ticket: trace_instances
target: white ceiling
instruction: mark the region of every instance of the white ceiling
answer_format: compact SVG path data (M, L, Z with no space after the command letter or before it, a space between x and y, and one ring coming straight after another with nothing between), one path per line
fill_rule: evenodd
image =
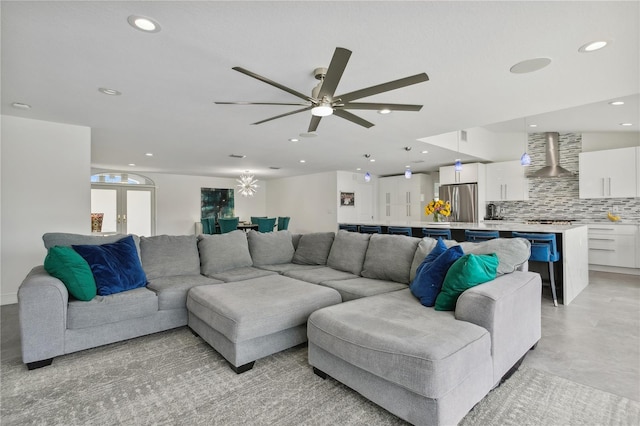
M375 174L400 174L409 161L416 161L414 171L433 170L459 156L465 161L473 158L435 147L426 155L417 139L482 125L493 131L521 131L523 120L540 120L539 131L639 131L639 1L537 2L397 2L393 1L355 2L241 2L154 2L64 2L2 1L2 114L92 127L92 165L96 168L220 176L235 176L246 169L263 179L361 167ZM375 102L424 104L421 112L395 112L384 116L372 111L351 111L376 124L369 130L332 115L321 120L317 137L288 142L308 128L310 113L304 112L255 126L251 123L296 109L296 107L215 105L214 101L298 102L294 96L230 69L238 65L305 94L317 83L311 71L327 66L337 45L354 51L336 93L343 93L426 71L430 81L361 100ZM511 74L508 69L517 62L536 57L551 57L552 65L531 74ZM161 32L147 34L132 28L126 18L133 14L151 17L161 24ZM599 38L611 41L608 47L594 53L578 53L579 46ZM117 89L122 96L107 96L98 92L99 87ZM606 101L626 97L626 105L612 108ZM11 107L13 101L32 105L28 112ZM374 164L363 159L365 152L378 159ZM247 155L245 159L230 159L229 154ZM621 129L619 123L629 121L635 125ZM408 154L402 147L414 146Z

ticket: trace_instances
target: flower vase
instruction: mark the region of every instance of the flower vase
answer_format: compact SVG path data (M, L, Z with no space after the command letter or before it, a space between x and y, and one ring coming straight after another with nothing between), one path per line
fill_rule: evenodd
M94 232L101 232L102 228L103 219L104 213L91 213L91 231Z
M437 212L434 212L433 214L434 222L441 222L441 214Z

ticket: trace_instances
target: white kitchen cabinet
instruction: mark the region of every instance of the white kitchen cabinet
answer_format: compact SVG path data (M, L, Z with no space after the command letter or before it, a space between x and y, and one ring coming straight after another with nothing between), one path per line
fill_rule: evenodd
M526 200L529 198L528 189L528 180L525 175L525 168L521 165L519 160L512 161L491 163L486 165L486 201L507 201Z
M444 166L439 168L440 176L440 185L463 183L477 183L484 180L485 170L485 165L481 163L469 163L462 165L462 170L458 172L455 171L455 166Z
M637 146L617 149L579 153L579 198L610 198L633 197L638 196L638 178L637 174L638 150Z
M405 222L425 220L423 212L425 204L429 202L433 197L433 182L430 175L417 173L412 175L411 179L406 179L404 175L387 177L379 179L379 215L381 219L390 222Z
M638 246L638 225L621 224L593 223L588 226L588 236L589 264L617 267L634 268L638 267L636 251Z

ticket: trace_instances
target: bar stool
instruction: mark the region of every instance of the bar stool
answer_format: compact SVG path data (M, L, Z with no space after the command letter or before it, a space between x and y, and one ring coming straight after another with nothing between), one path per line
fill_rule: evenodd
M550 282L554 306L558 306L557 300L555 280L554 269L554 262L560 261L560 254L557 249L556 238L555 234L522 233L518 232L512 232L512 236L515 238L523 238L529 240L531 243L531 253L529 259L531 261L545 262L548 263Z
M388 233L391 234L399 234L403 235L412 236L412 229L409 227L399 227L389 226L388 229Z
M369 234L378 233L382 233L382 231L381 226L374 226L364 225L360 225L360 233L371 233Z
M345 230L349 232L358 232L358 226L356 225L340 224L339 227L340 230Z
M477 242L486 241L492 239L499 238L499 231L487 231L469 230L465 230L465 240L471 242Z
M426 228L422 228L422 233L424 237L429 237L437 239L438 237L442 237L445 239L451 240L452 238L450 229L446 229Z

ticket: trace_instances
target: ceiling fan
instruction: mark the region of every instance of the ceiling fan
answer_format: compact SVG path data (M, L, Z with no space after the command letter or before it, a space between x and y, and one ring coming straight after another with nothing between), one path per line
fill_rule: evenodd
M304 100L304 103L254 102L214 102L218 104L251 105L280 105L303 106L302 108L259 121L251 124L259 124L305 111L311 110L312 116L308 132L315 132L322 118L333 114L366 128L371 128L374 124L346 110L356 110L419 111L423 105L380 103L365 103L353 101L366 97L408 86L429 80L427 74L423 73L335 96L335 92L352 52L348 49L337 47L328 68L317 68L314 72L315 77L321 81L313 88L311 97L240 67L233 67L232 69L280 89Z

